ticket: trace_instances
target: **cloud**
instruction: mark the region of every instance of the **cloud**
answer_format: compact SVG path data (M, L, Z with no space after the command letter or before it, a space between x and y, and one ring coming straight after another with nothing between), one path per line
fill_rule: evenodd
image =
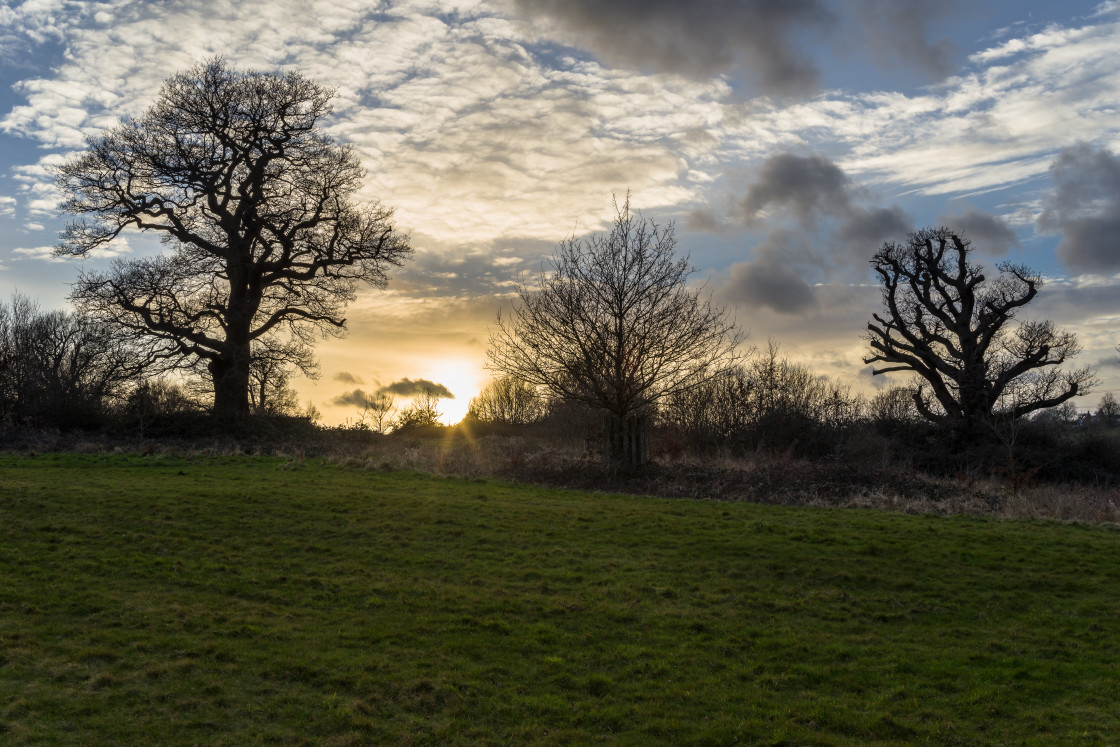
M768 157L762 166L757 179L751 184L741 204L743 217L748 225L755 225L772 209L790 211L802 223L812 223L819 214L835 215L847 209L850 203L850 183L843 170L827 158L818 155L800 156L789 152Z
M1061 233L1061 240L1057 250L1059 258L1072 271L1103 274L1120 271L1120 160L1108 149L1095 149L1083 143L1062 150L1051 165L1050 173L1056 189L1046 198L1046 206L1038 220L1040 230Z
M119 236L110 244L101 246L90 251L86 256L91 259L109 259L126 254L131 250L129 238ZM54 256L55 246L38 246L29 248L14 248L11 252L33 259L51 262L68 262L70 258Z
M838 234L843 253L857 260L867 260L885 241L900 240L914 230L913 220L898 204L885 208L878 207L868 208L853 206L846 211L838 230Z
M751 228L767 227L770 231L765 241L752 249L753 260L733 266L728 291L730 297L749 306L765 306L784 313L804 313L816 303L809 278L830 283L843 273L853 280L863 279L868 271L865 262L884 241L901 238L913 230L913 220L898 204L887 207L861 205L871 198L870 191L852 182L841 167L824 156L783 153L766 158L738 206L743 221Z
M53 262L65 262L65 259L54 256L54 246L38 246L36 247L25 247L15 248L11 251L16 254L32 259Z
M849 49L869 50L881 66L904 64L940 77L952 71L954 46L946 40L928 41L929 26L955 4L928 0L900 4L889 0L739 0L730 3L725 0L613 0L607 4L598 0L513 0L513 5L525 18L532 19L540 32L591 52L609 64L703 79L725 74L741 79L762 94L784 97L804 95L818 90L821 74L816 52L830 40Z
M373 397L361 389L354 390L337 396L330 400L330 404L338 406L345 406L364 407L373 401Z
M344 371L334 374L336 375L332 379L343 383L356 384L360 385L365 383L361 378Z
M937 223L947 226L971 241L974 249L983 254L994 257L1006 255L1011 249L1020 247L1020 241L1014 230L999 216L982 211L974 207L969 207L962 215L952 216L940 216Z
M706 78L729 72L750 76L763 92L781 95L800 95L816 90L819 73L814 59L801 48L797 36L808 34L813 37L825 36L838 20L830 10L819 0L791 0L785 3L768 0L740 0L730 3L714 0L695 0L686 4L675 0L615 0L607 4L596 0L514 0L514 5L526 17L545 16L554 22L561 38L572 44L589 50L613 65Z
M958 49L947 39L931 41L927 39L931 23L946 15L957 3L940 0L909 0L905 3L894 0L857 0L854 5L855 14L866 38L864 47L880 65L885 67L900 61L940 79L951 73L955 66L954 57Z
M0 196L0 217L9 217L14 215L17 203L16 199L9 196Z
M848 174L879 182L887 181L923 194L975 193L1011 187L1044 175L1058 150L1081 141L1105 145L1120 127L1120 78L1115 61L1115 41L1120 31L1116 8L1079 27L1050 26L1044 32L1010 40L971 57L973 68L915 96L886 92L863 94L840 100L821 100L804 105L803 110L784 112L784 121L805 122L800 131L826 127L852 148L841 161Z
M770 258L732 265L730 280L722 290L721 298L727 302L743 306L749 309L768 308L782 314L801 314L815 307L817 302L811 286L799 275Z
M454 399L455 395L448 390L443 384L424 379L413 380L406 377L378 389L378 394L393 394L406 397L429 393L437 398Z

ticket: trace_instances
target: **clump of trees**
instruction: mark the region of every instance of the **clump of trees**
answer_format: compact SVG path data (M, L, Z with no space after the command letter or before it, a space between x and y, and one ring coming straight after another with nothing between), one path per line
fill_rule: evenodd
M466 418L467 422L475 422L515 426L532 424L540 421L549 413L549 400L540 394L535 387L512 376L503 376L488 383L469 403Z
M1096 380L1088 368L1065 370L1059 367L1080 351L1074 334L1056 329L1051 321L1018 321L1017 312L1035 298L1043 283L1039 275L1022 266L1009 263L999 264L997 277L988 278L980 266L970 261L971 243L945 227L914 232L905 243L885 243L870 262L882 285L883 313L874 315L866 336L871 352L863 362L883 364L872 373L913 372L919 382L911 397L919 414L951 433L954 444L961 448L989 436L1001 421L1015 421L1030 413L1059 405L1077 395L1087 393Z
M608 233L562 241L547 273L543 268L536 287L518 286L518 302L511 317L499 314L488 352L490 369L500 374L512 377L561 400L581 403L604 414L604 453L609 463L637 466L644 462L646 423L664 399L691 390L724 373L737 359L742 335L723 309L716 307L702 290L688 288L685 282L694 270L686 257L675 257L676 241L673 224L662 227L632 212L627 194Z
M9 302L0 301L0 426L81 428L98 425L109 410L123 402L150 361L143 348L135 346L129 337L113 326L85 315L63 311L43 311L28 297L16 294Z
M129 333L163 369L185 369L208 378L212 386L214 415L228 418L268 409L279 394L259 384L277 385L282 376L257 376L261 367L291 366L312 377L316 372L311 350L317 337L342 334L345 328L344 310L361 284L385 287L389 268L400 264L412 253L408 240L393 228L391 209L352 200L365 175L354 152L325 135L319 123L330 113L331 91L295 72L284 75L233 70L218 58L170 78L148 112L87 140L87 150L57 168L57 184L67 196L62 210L78 217L69 224L55 253L60 256L84 257L131 229L158 234L171 247L168 254L115 261L107 272L83 272L71 295L76 308L101 324Z
M782 356L778 342L770 340L764 351L749 358L747 362L725 371L700 386L667 398L660 412L660 421L683 434L688 442L707 450L734 452L760 448L793 449L800 453L815 454L829 451L834 445L834 435L858 422L865 414L864 399L851 395L848 387L819 376L807 366Z

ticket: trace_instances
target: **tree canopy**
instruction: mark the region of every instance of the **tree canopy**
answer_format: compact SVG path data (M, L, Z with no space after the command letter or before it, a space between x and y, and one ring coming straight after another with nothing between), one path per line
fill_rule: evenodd
M687 258L675 257L676 239L672 223L663 228L631 211L628 197L617 212L609 233L564 240L549 272L542 270L537 288L518 287L519 302L512 317L499 316L490 338L489 367L565 400L579 402L607 413L617 425L634 416L650 414L664 397L698 386L736 362L742 335L723 309L716 308L702 290L685 287L693 269ZM623 436L609 449L616 458L631 459Z
M71 295L76 306L137 335L168 365L204 370L214 383L214 413L229 415L249 412L249 383L253 360L283 361L311 375L316 370L310 350L318 336L344 333L343 311L361 283L384 288L389 266L400 265L411 253L409 241L392 227L392 210L375 203L359 204L352 200L365 175L353 150L325 136L320 125L329 112L333 92L295 72L284 74L237 71L216 58L169 79L148 112L87 140L88 149L59 167L56 181L68 196L62 209L78 217L68 224L56 253L65 256L86 256L132 230L157 233L172 249L156 256L115 260L107 272L83 272Z
M883 314L876 313L867 328L870 353L863 362L887 364L873 370L874 375L901 371L914 372L921 380L912 397L921 416L952 429L960 441L978 437L996 415L1014 419L1040 409L1055 406L1086 392L1095 380L1087 368L1067 372L1058 367L1080 351L1074 334L1056 329L1051 321L1017 321L1017 312L1035 298L1043 284L1041 277L1024 266L1007 263L999 265L999 275L989 281L980 266L970 262L971 243L947 228L933 228L912 233L905 243L885 243L870 262L882 285Z

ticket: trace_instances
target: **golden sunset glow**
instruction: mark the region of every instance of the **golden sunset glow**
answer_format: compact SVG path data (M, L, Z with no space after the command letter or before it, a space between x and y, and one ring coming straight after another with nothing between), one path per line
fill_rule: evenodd
M486 384L491 376L482 368L481 363L464 359L451 359L433 363L427 371L430 379L444 385L455 395L453 399L440 399L439 409L443 416L442 421L449 425L457 424L466 414L470 401Z

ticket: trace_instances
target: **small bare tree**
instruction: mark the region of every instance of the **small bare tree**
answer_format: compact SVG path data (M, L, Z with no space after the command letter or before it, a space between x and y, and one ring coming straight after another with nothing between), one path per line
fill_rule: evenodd
M388 433L394 425L396 411L396 399L387 393L379 392L366 397L361 416L361 422L366 423L373 432L383 434Z
M1042 285L1041 277L1022 265L999 264L1000 275L989 282L980 266L969 262L970 243L945 227L913 232L905 244L886 243L870 261L882 284L884 314L874 314L867 338L872 353L863 362L888 364L873 370L874 375L897 371L914 372L925 382L914 391L913 401L922 417L949 428L958 447L984 435L993 426L993 417L1014 420L1034 411L1058 405L1085 392L1096 382L1088 367L1068 372L1057 367L1080 351L1074 334L1056 329L1051 321L1015 321L1017 311L1034 299Z
M440 420L443 416L439 409L439 394L430 388L425 388L422 392L416 395L410 404L401 411L394 425L394 430L398 431L413 428L427 428L441 425Z
M662 398L696 387L723 372L738 359L737 348L743 337L724 310L713 306L704 291L686 288L685 281L693 270L687 258L675 258L676 240L672 223L664 228L631 212L629 194L621 207L616 204L616 217L609 233L562 241L550 273L542 270L537 288L518 287L519 302L512 317L499 316L490 337L489 368L536 386L561 399L583 403L606 413L604 453L609 463L639 465L644 461L645 420Z
M6 424L68 427L94 425L105 414L110 403L120 401L135 381L142 379L152 361L130 336L85 314L60 311L43 311L28 297L16 294L8 304L0 300L0 428Z

